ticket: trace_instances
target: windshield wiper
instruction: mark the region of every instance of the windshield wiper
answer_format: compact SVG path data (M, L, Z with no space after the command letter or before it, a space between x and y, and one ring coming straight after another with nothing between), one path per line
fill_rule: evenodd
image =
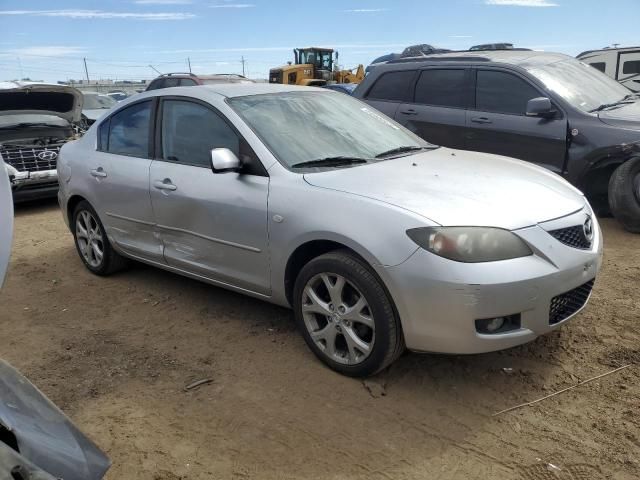
M607 104L603 104L596 108L589 111L591 113L598 112L610 108L626 104L632 104L636 102L632 99L635 94L632 93L626 96L622 99L616 102L609 103Z
M436 148L438 147L414 146L401 146L381 153L375 156L378 158L382 158L398 154L406 153L411 152L415 152L426 149Z
M292 165L291 168L299 169L299 168L322 167L334 167L368 163L371 159L358 157L342 156L334 156L302 162Z

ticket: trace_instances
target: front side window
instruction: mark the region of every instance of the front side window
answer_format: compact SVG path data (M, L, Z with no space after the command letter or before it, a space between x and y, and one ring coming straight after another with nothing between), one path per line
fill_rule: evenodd
M395 122L368 105L347 95L338 95L332 92L288 92L284 93L256 95L232 98L228 102L261 139L279 161L288 167L305 162L334 157L364 158L377 162L376 156L400 147L419 148L428 146L428 144Z
M197 103L177 100L164 100L162 108L162 159L170 161L206 167L211 167L211 150L215 148L228 148L241 158L239 137L231 127L218 115L210 109Z
M427 105L461 108L467 107L466 97L467 99L465 82L466 72L462 69L430 69L422 72L416 86L415 97L415 103Z
M145 158L149 158L149 135L151 111L151 101L145 101L133 105L126 108L111 116L108 122L110 126L108 140L108 145L106 150L110 153Z
M415 71L399 71L397 72L391 72L381 75L373 86L369 91L367 95L368 99L376 100L399 101L407 101L413 82L415 75Z
M528 101L534 98L542 96L535 88L522 79L512 74L500 71L480 70L477 73L476 100L476 109L480 111L520 115L525 115Z
M640 60L636 60L632 61L625 61L623 65L623 74L640 74Z
M184 79L180 79L179 85L182 86L195 86L196 84L196 82L192 79L182 78Z

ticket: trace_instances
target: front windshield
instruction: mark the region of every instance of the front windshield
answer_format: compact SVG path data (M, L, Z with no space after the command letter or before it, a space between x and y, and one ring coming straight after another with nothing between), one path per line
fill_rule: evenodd
M108 109L114 106L117 102L116 100L106 95L84 95L83 109Z
M344 94L328 92L287 92L233 98L229 100L230 104L263 141L278 159L288 167L304 162L333 157L343 157L372 159L381 154L400 147L425 147L429 144L367 105Z
M618 102L631 93L628 89L596 69L582 62L572 59L565 59L546 65L538 65L527 68L529 72L541 81L549 89L556 93L573 106L587 112L592 111L602 105Z
M328 51L309 50L305 51L300 51L300 64L311 64L315 65L319 69L331 70L332 66L332 52Z

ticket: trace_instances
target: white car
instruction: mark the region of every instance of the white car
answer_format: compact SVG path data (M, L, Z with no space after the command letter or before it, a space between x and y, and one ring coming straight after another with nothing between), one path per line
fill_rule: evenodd
M121 103L92 127L81 139L64 146L58 166L60 181L59 202L85 267L99 275L111 273L133 259L294 309L298 325L311 350L330 367L347 375L368 376L389 365L405 349L459 354L487 352L522 344L561 326L586 305L602 258L601 230L585 197L560 177L540 167L504 157L435 147L360 101L333 91L303 87L256 84L168 88L147 92Z

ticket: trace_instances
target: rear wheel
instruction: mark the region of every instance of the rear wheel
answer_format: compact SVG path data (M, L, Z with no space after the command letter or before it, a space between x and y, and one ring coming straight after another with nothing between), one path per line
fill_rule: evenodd
M73 216L73 231L76 248L82 261L91 272L101 276L108 275L124 268L127 264L127 260L118 254L112 247L108 239L104 228L97 214L88 202L82 200L75 208Z
M296 320L308 346L318 358L331 368L346 375L358 377L373 375L393 362L405 349L399 321L387 293L376 276L362 260L346 251L335 251L320 256L310 261L302 270L296 280L294 291L294 305Z
M640 156L635 156L624 163L615 170L610 179L609 184L609 204L614 217L623 225L626 230L636 233L640 233Z

